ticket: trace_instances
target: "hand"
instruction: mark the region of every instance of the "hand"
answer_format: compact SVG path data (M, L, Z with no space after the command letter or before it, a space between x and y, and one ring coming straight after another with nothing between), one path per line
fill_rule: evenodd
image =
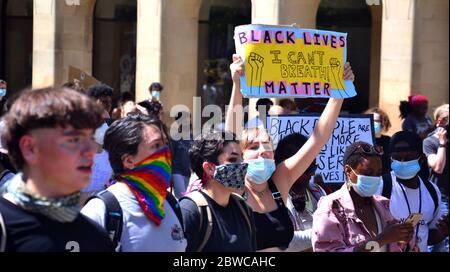
M231 73L232 79L234 83L239 83L240 77L244 75L244 64L241 58L237 54L233 54L233 62L230 66Z
M443 145L447 143L447 133L446 129L442 127L438 127L437 132L438 133L436 133L439 141L440 142L438 143Z
M348 61L346 64L345 62L344 69L344 80L349 80L353 81L355 80L355 76L351 67L350 63Z
M438 229L444 237L448 237L449 233L449 216L447 215L443 217L438 221L437 226Z
M389 221L382 233L377 236L377 240L381 246L392 243L397 242L402 242L406 243L410 241L413 237L414 233L414 228L412 224L408 223L403 223L399 224L397 220Z

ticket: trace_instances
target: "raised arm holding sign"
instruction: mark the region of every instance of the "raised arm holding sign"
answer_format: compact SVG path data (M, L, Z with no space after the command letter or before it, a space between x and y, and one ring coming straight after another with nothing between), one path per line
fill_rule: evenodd
M271 162L274 156L272 139L264 129L257 128L246 130L242 133L241 143L243 154L243 158L249 165L246 178L247 203L259 214L264 214L275 210L281 207L272 197L273 191L269 188L269 184L274 184L282 201L286 203L289 191L292 186L317 156L330 137L335 126L344 98L356 94L349 88L333 89L333 85L340 84L335 82L346 82L345 86L352 85L347 83L355 78L349 64L347 64L335 75L336 80L332 80L331 68L327 70L327 77L331 82L329 101L308 140L296 154L277 165L273 167L274 171L266 172L272 168ZM284 62L281 52L270 53L266 47L271 46L293 46L292 50L297 50L297 57L302 53L302 48L296 48L297 34L287 31L281 32L245 32L235 36L236 42L244 45L236 49L243 55L233 55L233 62L230 66L233 82L233 88L229 106L227 110L225 129L234 132L242 132L243 118L240 111L236 111L235 107L242 106L242 93L247 97L278 97L277 93L283 89L279 83L282 79L281 66ZM266 92L267 81L278 82L278 89L273 92ZM335 49L331 46L339 46L339 38L328 38L337 41L329 44L330 50L346 51L342 47ZM282 236L278 234L260 233L257 237ZM255 160L259 166L263 162L264 167L253 168ZM284 241L279 241L272 246L280 247ZM259 50L258 45L263 47L266 53L262 54ZM322 87L322 95L326 81L320 83ZM255 170L257 174L257 180L252 180L251 176L255 176ZM242 33L239 26L235 32ZM339 61L339 66L344 62L345 58ZM267 54L271 54L271 58L267 59ZM278 68L269 68L277 64ZM314 97L325 97L320 94ZM333 61L330 66L338 63ZM282 223L284 218L278 218ZM248 62L244 62L246 55ZM255 87L250 90L248 86ZM278 29L274 25L273 29ZM341 45L346 46L346 42Z

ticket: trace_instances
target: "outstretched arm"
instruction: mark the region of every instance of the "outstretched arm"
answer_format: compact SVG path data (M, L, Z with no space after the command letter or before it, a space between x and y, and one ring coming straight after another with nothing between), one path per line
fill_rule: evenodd
M240 91L240 78L244 73L244 64L241 58L237 54L233 54L233 62L230 66L231 74L233 82L232 92L226 115L225 124L225 130L236 133L238 131L242 130L242 128L235 127L241 125L244 119L243 112L237 109L236 106L242 106L242 99L243 97Z
M339 98L330 98L311 136L298 152L278 165L273 176L273 180L281 194L285 203L287 199L289 190L295 182L306 170L317 156L323 147L328 141L333 131L343 103L343 99ZM354 79L354 75L349 63L346 63L344 73L344 79Z

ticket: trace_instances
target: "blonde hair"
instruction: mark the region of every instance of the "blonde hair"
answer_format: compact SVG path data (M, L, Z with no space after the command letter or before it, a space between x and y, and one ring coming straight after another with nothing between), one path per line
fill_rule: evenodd
M449 110L449 104L444 104L440 106L435 109L433 116L436 122L446 111L448 114Z
M242 133L242 137L240 141L240 145L243 152L244 151L257 139L261 136L265 137L270 144L273 151L273 142L266 129L260 128L248 128L250 129L245 129Z

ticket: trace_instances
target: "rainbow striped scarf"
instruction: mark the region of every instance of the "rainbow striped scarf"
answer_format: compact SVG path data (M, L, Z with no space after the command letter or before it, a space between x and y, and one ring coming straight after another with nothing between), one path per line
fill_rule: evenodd
M134 194L147 217L159 226L161 224L161 220L165 217L164 202L167 194L167 189L170 185L171 176L172 170L171 166L172 162L172 155L168 147L164 147L151 155L140 163L135 168L120 175L120 180L126 184Z

